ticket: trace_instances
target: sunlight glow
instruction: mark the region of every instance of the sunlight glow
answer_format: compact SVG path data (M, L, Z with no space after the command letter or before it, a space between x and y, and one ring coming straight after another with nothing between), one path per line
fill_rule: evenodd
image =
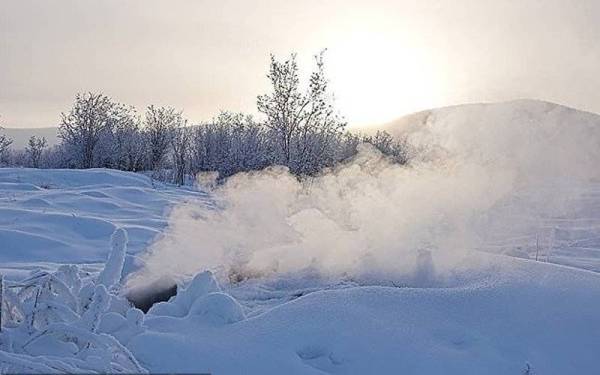
M353 125L365 126L378 124L389 121L403 115L435 106L442 101L444 81L442 72L436 63L434 56L423 48L400 38L392 36L388 33L369 31L346 36L343 40L328 51L329 73L336 96L336 102L342 113L352 121Z

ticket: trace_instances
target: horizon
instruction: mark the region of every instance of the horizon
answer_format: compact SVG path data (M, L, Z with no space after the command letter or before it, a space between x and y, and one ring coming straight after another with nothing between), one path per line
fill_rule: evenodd
M387 123L400 117L424 110L467 103L500 102L524 98L547 101L595 113L600 113L600 97L596 92L600 82L596 69L600 60L600 49L594 41L600 37L600 26L593 17L600 12L600 4L590 0L579 2L574 6L565 2L470 2L450 3L428 1L417 4L405 1L343 2L337 0L324 3L314 1L299 3L267 1L238 3L234 1L216 3L180 1L168 4L154 1L59 2L5 1L0 2L0 73L0 122L5 128L36 128L58 126L61 112L68 111L77 92L102 92L120 102L132 105L141 111L149 104L174 106L194 123L211 120L221 109L256 114L256 96L268 90L267 70L270 52L282 60L295 51L303 76L312 69L312 56L326 48L325 64L338 109L352 129Z

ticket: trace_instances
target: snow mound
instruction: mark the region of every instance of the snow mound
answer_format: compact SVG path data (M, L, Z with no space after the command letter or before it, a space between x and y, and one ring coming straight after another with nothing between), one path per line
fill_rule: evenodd
M187 287L181 290L178 290L177 294L171 301L159 303L150 308L148 315L183 317L188 315L194 303L199 299L211 293L220 292L220 288L211 271L206 271L196 275L191 281Z
M201 297L194 302L190 308L188 316L192 316L206 323L214 325L221 325L234 323L245 319L245 315L241 306L234 298L227 294L219 292L213 292Z
M473 225L472 230L479 238L479 248L486 251L558 263L600 272L600 258L597 253L600 246L600 171L597 166L600 162L600 116L551 103L531 100L520 100L502 103L462 105L426 111L400 119L382 128L393 134L405 138L421 152L420 159L436 159L451 160L453 169L464 165L484 169L483 172L475 170L471 172L481 181L489 180L493 182L485 192L488 196L499 195L496 199L487 201L489 206Z

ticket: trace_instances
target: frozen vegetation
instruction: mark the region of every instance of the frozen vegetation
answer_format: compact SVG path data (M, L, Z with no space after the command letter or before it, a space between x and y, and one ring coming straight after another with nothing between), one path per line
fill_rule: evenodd
M0 338L0 373L109 372L185 372L285 374L361 373L452 374L548 374L592 373L600 367L597 350L600 345L600 169L600 117L543 102L520 101L507 103L453 107L423 113L385 129L409 142L417 154L405 165L391 161L371 145L360 145L354 158L307 179L299 179L284 168L238 174L218 185L187 188L158 183L145 175L104 169L74 170L0 169L0 270L5 276L2 331ZM134 291L162 290L177 283L177 295L155 304L144 314L124 298Z
M209 121L194 124L186 118L182 112L172 107L149 105L141 115L134 107L116 101L100 92L80 93L76 95L72 108L62 113L58 131L59 144L40 136L32 136L24 147L20 141L11 138L11 132L0 130L0 166L47 168L108 168L126 171L151 171L154 178L182 185L187 184L189 175L209 174L221 180L239 172L256 171L271 166L285 166L294 175L313 175L356 154L358 143L369 143L400 163L404 163L407 156L401 140L392 138L386 131L368 135L346 131L346 122L336 109L325 72L324 57L322 53L315 57L315 68L304 85L295 54L281 61L272 56L267 77L271 84L271 91L257 98L257 111L262 115L259 120L248 114L223 111Z

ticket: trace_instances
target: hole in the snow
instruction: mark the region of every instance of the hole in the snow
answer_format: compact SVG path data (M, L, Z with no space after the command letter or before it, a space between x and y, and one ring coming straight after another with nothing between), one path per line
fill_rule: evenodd
M125 297L137 308L141 310L145 313L155 304L159 302L168 301L169 299L177 294L177 283L169 278L162 278L148 285L140 286L128 290Z

